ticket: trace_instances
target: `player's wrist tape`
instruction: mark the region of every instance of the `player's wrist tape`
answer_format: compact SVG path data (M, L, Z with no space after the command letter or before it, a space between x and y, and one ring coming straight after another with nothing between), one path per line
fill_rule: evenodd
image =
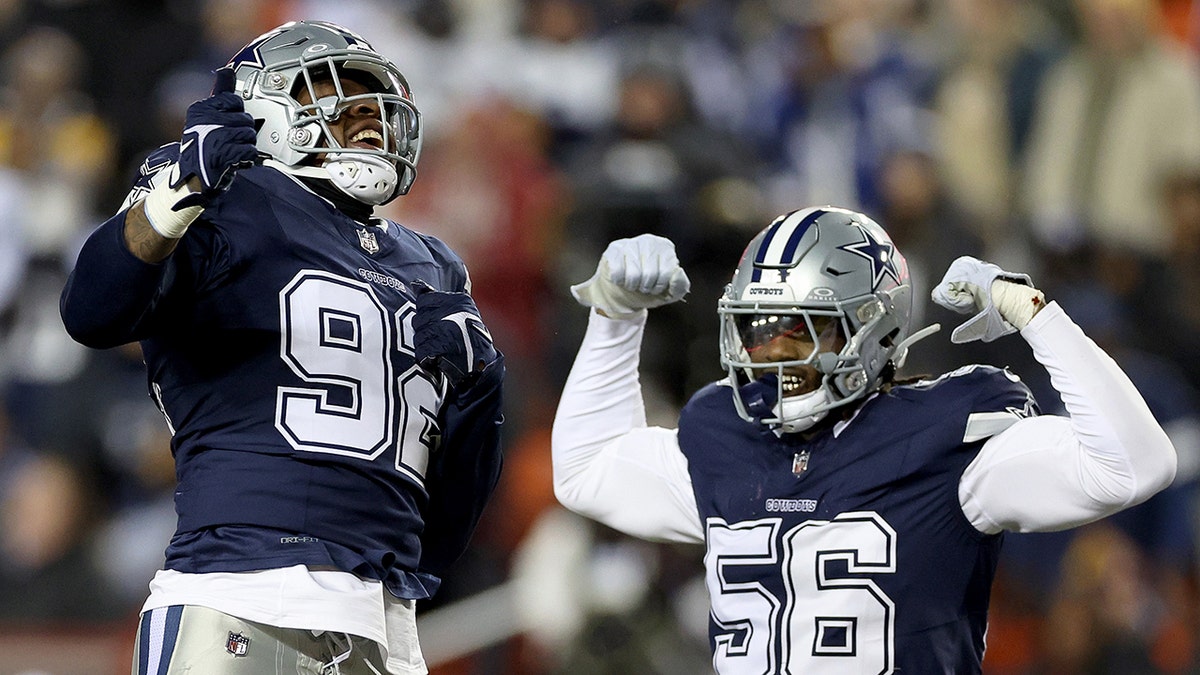
M143 203L143 210L152 228L162 236L172 239L179 239L191 224L200 214L204 208L200 206L188 206L177 210L173 209L181 200L194 194L188 189L186 181L173 189L169 187L171 180L166 180L154 186L147 195ZM172 173L178 171L178 166L171 168Z
M1044 294L1034 287L1001 279L997 279L993 282L991 290L992 300L1000 315L1008 322L1018 329L1023 329L1036 314L1046 303Z

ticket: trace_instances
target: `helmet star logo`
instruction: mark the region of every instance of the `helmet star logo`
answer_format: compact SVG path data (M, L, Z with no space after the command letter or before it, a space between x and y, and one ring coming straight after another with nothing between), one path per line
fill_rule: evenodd
M863 240L856 243L839 246L838 248L862 257L870 261L872 268L872 289L878 288L885 276L890 276L896 283L900 283L900 271L897 266L895 248L891 243L877 239L868 229L856 223L856 227L863 236Z

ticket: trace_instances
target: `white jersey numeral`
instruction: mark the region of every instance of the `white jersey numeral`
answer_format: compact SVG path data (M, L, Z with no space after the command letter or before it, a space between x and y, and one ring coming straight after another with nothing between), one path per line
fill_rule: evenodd
M730 524L716 517L707 521L708 552L705 559L713 619L718 629L713 667L724 675L751 675L820 673L834 675L884 675L894 672L895 603L865 574L890 574L896 571L896 533L882 517L872 512L843 513L829 521L807 521L776 537L783 520L774 518ZM759 581L734 581L762 577L750 569L739 575L738 566L768 568L781 575L786 597L776 597Z
M335 454L373 460L389 448L396 447L395 468L422 482L430 451L439 431L435 420L442 396L429 378L416 365L397 375L393 373L392 349L412 355L411 318L413 307L409 302L391 317L368 284L314 270L300 272L280 293L281 358L308 387L277 387L276 427L293 448L302 451Z
M717 636L713 662L718 672L763 673L776 673L776 651L772 646L782 603L758 581L736 582L728 580L727 567L760 566L779 567L779 557L776 544L781 519L774 518L729 525L718 519L710 519L707 524L707 551L705 559L713 620L724 632Z

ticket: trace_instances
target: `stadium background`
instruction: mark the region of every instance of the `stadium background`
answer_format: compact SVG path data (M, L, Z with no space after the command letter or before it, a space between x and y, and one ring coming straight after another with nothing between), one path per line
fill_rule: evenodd
M57 316L57 297L82 236L116 209L143 154L178 135L186 104L207 94L212 72L249 39L289 18L329 18L363 34L407 74L424 119L425 146L413 192L385 208L389 216L448 241L470 265L479 306L510 363L506 472L470 550L436 601L422 608L422 638L434 674L694 674L708 668L701 551L629 540L564 512L552 499L549 462L549 424L586 315L565 290L588 276L607 240L649 231L673 238L695 286L686 303L653 312L642 361L650 418L668 424L689 393L718 376L715 301L747 239L775 214L804 205L833 203L866 211L881 221L908 256L921 299L955 255L971 253L1032 274L1128 371L1181 451L1179 477L1173 487L1132 512L1071 533L1009 536L994 597L985 671L990 675L1200 673L1196 540L1200 434L1200 12L1192 0L720 0L0 0L0 675L125 673L139 606L174 524L168 432L146 393L137 347L92 352L69 341ZM973 360L1010 366L1035 389L1045 411L1061 406L1020 340L953 348L943 334L918 346L907 371L935 373ZM923 306L918 321L956 321Z

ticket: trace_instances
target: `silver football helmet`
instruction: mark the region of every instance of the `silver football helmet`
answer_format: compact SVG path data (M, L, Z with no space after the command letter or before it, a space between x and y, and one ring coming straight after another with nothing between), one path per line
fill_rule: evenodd
M882 227L864 214L835 207L806 208L779 216L750 242L717 307L720 317L721 362L728 374L736 407L742 418L786 431L800 431L819 421L830 410L860 399L878 388L902 364L910 344L938 329L934 326L910 336L913 294L907 263ZM789 360L765 362L752 360L751 352L787 335L802 337L812 350ZM772 409L752 412L741 387L768 373L777 375ZM793 396L787 391L796 381L795 368L811 365L820 375L820 385L815 392ZM845 341L840 351L831 351L829 345Z
M257 148L299 174L326 177L336 186L356 200L377 206L407 192L414 179L421 146L420 116L405 78L392 62L372 48L366 40L345 28L323 21L298 21L285 24L250 41L227 65L236 72L236 90L243 98L246 111L257 121ZM352 105L364 101L373 102L381 112L382 140L379 148L343 147L334 140L328 125ZM345 96L340 79L346 78L367 84L369 94ZM332 79L337 94L318 98L313 83ZM310 158L325 153L325 160L321 168L308 166ZM311 104L301 104L298 99L301 91L307 91Z

